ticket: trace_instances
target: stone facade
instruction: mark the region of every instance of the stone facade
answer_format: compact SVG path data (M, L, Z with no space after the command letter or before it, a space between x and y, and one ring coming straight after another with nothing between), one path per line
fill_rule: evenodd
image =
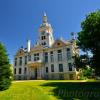
M39 39L37 43L32 48L31 45L30 40L27 41L27 49L26 49L22 47L18 50L14 57L14 79L17 80L21 80L26 79L24 80L31 79L77 79L77 72L75 67L74 60L73 56L77 53L78 55L78 50L76 45L75 43L75 39L70 40L66 41L65 41L62 39L54 40L53 35L53 30L50 24L48 23L46 14L44 14L43 18L41 26L40 24L39 33Z

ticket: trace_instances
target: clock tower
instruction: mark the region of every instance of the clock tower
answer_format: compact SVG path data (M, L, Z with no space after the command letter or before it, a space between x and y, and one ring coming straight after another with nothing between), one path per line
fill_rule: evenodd
M53 33L53 28L52 30L51 24L48 23L48 20L45 12L42 18L42 23L39 28L39 44L43 45L45 47L51 47L54 42Z

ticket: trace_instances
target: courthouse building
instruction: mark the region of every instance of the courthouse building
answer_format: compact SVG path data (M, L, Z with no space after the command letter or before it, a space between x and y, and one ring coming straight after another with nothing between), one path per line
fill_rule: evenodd
M27 41L27 48L25 48L21 47L16 53L14 56L14 79L17 80L21 80L26 79L24 80L33 79L77 79L77 74L76 67L74 61L74 55L79 52L78 51L77 47L75 43L75 39L73 38L70 40L66 40L68 41L63 40L62 38L55 40L53 36L53 30L51 24L49 24L47 18L46 14L44 14L42 18L42 23L39 28L38 40L36 44L32 45L30 40Z

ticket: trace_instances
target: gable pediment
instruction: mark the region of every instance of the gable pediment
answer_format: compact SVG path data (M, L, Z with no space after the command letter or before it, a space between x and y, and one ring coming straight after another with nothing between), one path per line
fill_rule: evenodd
M16 53L16 56L23 56L25 52L23 51L25 50L21 49Z
M43 49L43 46L42 45L38 45L36 46L32 48L31 47L31 52L35 51L39 51Z
M67 45L67 43L65 41L61 40L56 40L52 46L52 48L63 47Z

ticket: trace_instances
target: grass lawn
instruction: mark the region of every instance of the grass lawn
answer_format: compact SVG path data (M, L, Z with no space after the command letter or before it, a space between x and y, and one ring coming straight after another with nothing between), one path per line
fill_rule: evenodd
M77 81L73 80L75 81L67 80L47 80L49 81L42 80L38 81L40 80L34 80L32 81L13 81L12 85L9 89L4 91L0 91L0 100L92 100L97 99L95 100L100 100L100 81L88 80L90 81L81 81L75 80Z

